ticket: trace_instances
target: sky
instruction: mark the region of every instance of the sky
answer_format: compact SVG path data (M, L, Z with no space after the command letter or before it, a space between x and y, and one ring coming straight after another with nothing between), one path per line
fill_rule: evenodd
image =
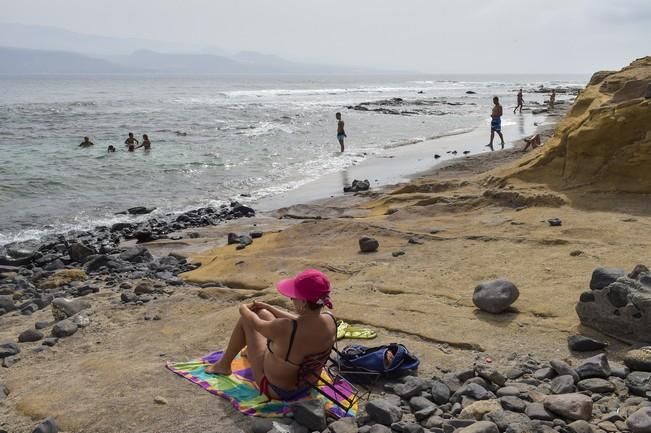
M278 0L0 0L1 20L5 22L51 26L85 33L109 36L133 37L196 45L202 47L215 46L232 51L249 50L279 55L293 60L324 64L358 66L429 73L586 73L606 69L619 69L636 58L651 54L651 0Z

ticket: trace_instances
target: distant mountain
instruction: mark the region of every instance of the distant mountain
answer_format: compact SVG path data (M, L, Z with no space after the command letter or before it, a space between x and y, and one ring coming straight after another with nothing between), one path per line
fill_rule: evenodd
M244 52L231 56L224 56L205 54L177 54L163 53L146 50L138 50L130 55L109 57L110 61L126 68L135 67L161 73L236 74L306 74L315 73L322 74L343 73L350 72L350 69L319 65L311 65L292 62L275 56L251 52Z
M85 34L52 27L26 25L0 22L0 46L32 49L74 52L97 57L103 57L119 55L127 55L138 49L145 49L162 52L200 52L199 48L191 45L156 41L136 38L109 37Z
M135 72L135 68L131 69L120 66L101 59L97 59L74 53L59 51L34 50L17 48L0 47L0 74L46 74L69 73L116 73Z

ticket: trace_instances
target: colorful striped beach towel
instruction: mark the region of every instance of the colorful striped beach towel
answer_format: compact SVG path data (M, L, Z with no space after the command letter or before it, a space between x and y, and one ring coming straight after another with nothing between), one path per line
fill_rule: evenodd
M232 363L232 372L230 376L207 374L205 368L219 360L224 352L211 353L198 359L186 362L168 362L166 367L173 372L200 386L204 389L229 401L235 409L246 415L262 417L285 417L292 416L291 405L302 398L289 402L274 400L270 400L266 395L261 395L253 376L248 360L239 354ZM301 399L319 399L324 401L327 413L336 418L357 415L357 403L346 412L338 406L315 390L311 390L310 394ZM320 383L318 388L330 397L347 406L344 398L338 395L327 385ZM354 395L354 391L346 381L336 383L337 390L349 398ZM323 376L330 378L325 369Z

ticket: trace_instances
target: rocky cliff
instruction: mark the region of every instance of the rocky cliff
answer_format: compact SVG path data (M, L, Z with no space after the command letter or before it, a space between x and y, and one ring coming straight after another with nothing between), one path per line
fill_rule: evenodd
M587 187L592 190L643 193L651 193L651 56L637 60L618 72L604 71L595 73L586 88L579 96L565 118L559 123L552 138L538 150L529 155L515 167L511 167L507 176L534 182L543 182L553 187L564 189Z

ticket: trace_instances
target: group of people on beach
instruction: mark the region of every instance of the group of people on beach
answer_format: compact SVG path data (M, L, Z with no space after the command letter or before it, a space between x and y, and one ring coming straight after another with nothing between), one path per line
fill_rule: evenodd
M140 142L135 138L133 133L129 132L127 138L124 143L127 151L132 152L142 147L145 150L151 150L151 142L147 134L142 134L142 142ZM87 135L80 144L79 147L90 147L94 145L94 144ZM110 145L106 148L108 153L116 152L117 149L112 145Z

